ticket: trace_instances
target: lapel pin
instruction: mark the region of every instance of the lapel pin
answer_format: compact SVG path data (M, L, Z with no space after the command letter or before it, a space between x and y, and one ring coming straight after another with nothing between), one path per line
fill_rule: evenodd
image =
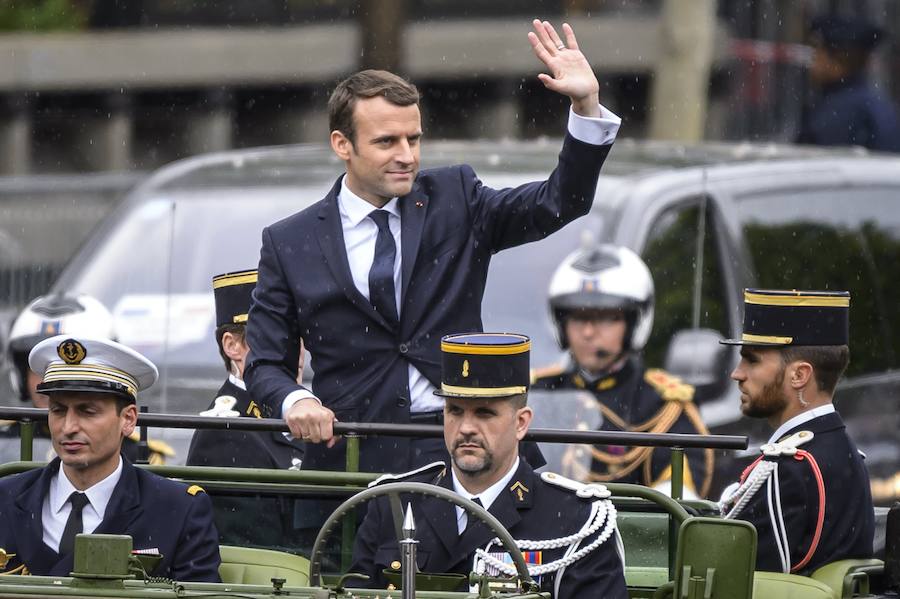
M420 201L422 200L417 200L415 203L416 207L418 207L420 208L424 206L424 202Z

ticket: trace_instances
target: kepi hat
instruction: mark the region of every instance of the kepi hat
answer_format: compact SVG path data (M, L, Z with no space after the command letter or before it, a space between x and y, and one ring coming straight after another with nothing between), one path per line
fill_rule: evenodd
M36 345L29 354L29 365L32 371L43 375L43 380L37 387L38 392L49 395L62 392L86 392L114 394L136 403L137 393L151 386L158 378L157 368L150 360L131 348L106 339L96 339L83 336L58 335L44 340Z
M845 291L813 291L745 289L743 331L740 339L723 340L719 343L730 345L768 346L778 347L789 346L832 346L849 345L849 316L850 294Z
M215 276L212 281L216 308L216 327L231 324L246 324L253 291L256 286L258 275L256 269L227 273Z
M531 343L529 337L520 334L502 333L466 333L444 336L441 341L442 367L441 389L434 391L438 396L480 399L505 398L526 393L530 382L529 362Z

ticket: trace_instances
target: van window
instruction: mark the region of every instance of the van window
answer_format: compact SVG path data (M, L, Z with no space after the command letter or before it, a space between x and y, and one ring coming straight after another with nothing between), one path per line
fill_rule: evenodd
M896 366L900 340L900 332L894 325L895 304L900 290L900 214L896 209L897 189L887 188L845 189L802 190L739 198L738 205L746 245L749 251L756 278L754 284L762 288L797 289L848 290L851 294L850 334L852 355L848 376L880 371Z
M653 223L642 255L653 276L656 299L654 326L644 354L647 366L662 368L668 345L674 334L681 330L699 327L713 329L726 337L729 331L723 271L717 240L715 212L707 198L693 198L667 210ZM695 293L697 282L698 242L703 231L702 270L699 280L699 293Z

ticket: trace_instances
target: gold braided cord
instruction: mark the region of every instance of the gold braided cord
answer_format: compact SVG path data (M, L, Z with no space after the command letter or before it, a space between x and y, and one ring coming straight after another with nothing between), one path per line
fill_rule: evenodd
M672 401L667 401L663 407L652 417L640 425L620 427L629 432L645 432L660 433L668 431L680 416L682 409L682 402ZM631 462L637 459L647 459L645 454L652 453L654 448L636 447L622 455L614 455L592 446L592 454L595 459L609 465L618 465Z
M714 467L715 454L713 449L707 447L704 451L704 457L705 475L700 494L701 497L707 497L711 486ZM708 435L709 431L701 417L699 411L694 402L684 404L685 414L696 429L700 435Z
M28 575L29 573L25 564L22 564L17 567L11 570L3 572L0 572L0 576L17 575L15 574L24 575Z

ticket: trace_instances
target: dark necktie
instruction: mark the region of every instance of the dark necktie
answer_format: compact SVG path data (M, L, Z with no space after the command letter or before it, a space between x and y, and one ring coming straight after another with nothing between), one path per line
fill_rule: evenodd
M396 324L398 320L398 313L396 304L394 280L394 266L396 255L396 245L388 223L389 212L379 209L371 212L368 216L374 221L378 228L378 233L375 246L374 259L369 274L369 291L370 301L373 306L389 323Z
M466 512L467 520L466 526L463 532L463 535L470 530L478 522L480 522L480 519L470 513ZM470 500L483 509L483 504L479 497L475 497Z
M75 536L83 532L82 510L90 502L86 494L76 491L71 494L68 501L72 504L72 508L67 520L60 542L59 551L59 555L66 555L72 553L74 546Z

